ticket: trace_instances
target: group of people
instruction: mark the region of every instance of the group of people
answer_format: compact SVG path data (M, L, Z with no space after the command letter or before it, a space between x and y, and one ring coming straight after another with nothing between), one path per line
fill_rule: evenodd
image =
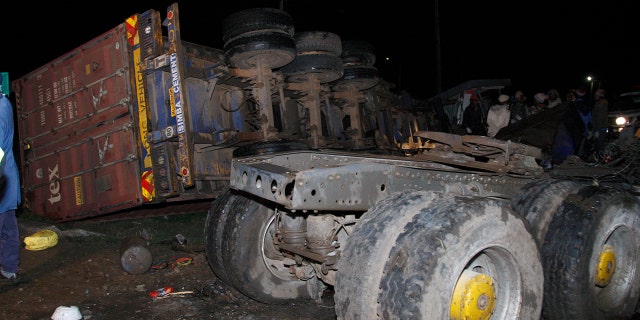
M464 111L462 124L467 134L495 137L501 129L549 109L556 108L562 105L567 108L561 119L552 147L552 162L561 163L570 156L574 155L583 158L589 153L595 153L605 147L608 122L608 103L604 89L599 88L593 94L592 101L586 98L587 92L582 89L570 89L563 100L558 90L552 89L547 92L540 92L535 94L530 104L526 96L522 91L518 91L512 96L503 93L497 97L497 103L490 106L486 114L480 104L480 100L476 94L471 94L469 104Z

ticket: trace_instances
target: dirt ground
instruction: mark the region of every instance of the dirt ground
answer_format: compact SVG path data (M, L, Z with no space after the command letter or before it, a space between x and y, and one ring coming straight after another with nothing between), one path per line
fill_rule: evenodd
M206 212L193 213L112 221L84 221L52 223L20 213L18 219L22 239L42 229L50 229L59 234L58 243L50 248L38 251L27 250L23 245L19 281L15 283L5 280L0 281L0 319L49 319L58 306L77 306L86 320L113 319L156 319L160 320L197 319L320 319L335 319L332 293L328 291L320 302L310 301L302 303L275 306L263 304L249 299L220 281L207 263L203 245L204 241L203 231ZM148 240L148 249L152 257L152 264L148 271L140 274L131 274L125 271L120 259L130 236L143 237ZM173 287L175 292L163 298L152 298L149 292L163 287ZM177 240L183 238L187 240L182 244Z

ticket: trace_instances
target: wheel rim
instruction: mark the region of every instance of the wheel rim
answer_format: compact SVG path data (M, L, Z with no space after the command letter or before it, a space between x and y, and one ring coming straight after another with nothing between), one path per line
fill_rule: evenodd
M522 283L522 275L512 254L502 247L492 247L485 249L470 259L458 278L450 302L450 319L488 319L492 317L500 319L513 318L519 311L515 305L522 303L521 297L524 290L521 285L513 285Z
M279 278L285 280L292 280L293 276L290 270L292 270L288 267L296 262L291 259L286 258L279 249L276 244L273 243L275 228L275 221L276 215L272 215L261 234L261 245L262 243L261 252L262 258L267 269L270 273Z
M616 260L614 248L610 245L605 245L600 253L597 265L596 272L596 276L594 282L598 287L604 287L609 284L613 275L615 271L615 266Z
M455 287L450 308L450 315L452 320L473 319L489 319L493 312L495 306L496 294L492 279L488 275L468 270L464 270L459 279Z
M636 254L634 248L634 232L623 226L617 226L611 230L601 248L593 258L591 279L595 279L592 287L598 306L602 310L612 310L619 307L624 304L631 289L635 282L630 280L637 276L636 264L637 264Z

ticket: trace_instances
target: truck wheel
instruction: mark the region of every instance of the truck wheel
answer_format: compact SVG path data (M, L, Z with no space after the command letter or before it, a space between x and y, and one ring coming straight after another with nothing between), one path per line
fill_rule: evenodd
M368 42L361 40L342 40L342 52L341 56L343 60L345 66L361 65L362 66L373 66L376 61L376 57L374 48L372 44Z
M574 195L569 195L549 226L545 241L541 249L545 271L545 295L543 314L545 319L618 319L629 318L633 315L640 296L640 260L638 256L640 247L640 205L636 199L623 191L607 187L587 186Z
M240 195L234 195L230 200L233 210L228 213L220 242L222 261L228 283L247 296L257 301L270 304L290 303L298 300L319 299L326 286L315 276L306 281L300 280L291 271L289 266L296 263L291 259L285 257L273 241L273 235L275 228L275 216L274 211L253 199Z
M332 85L332 89L337 92L343 92L348 91L352 87L360 91L369 89L377 85L380 81L377 68L369 66L359 66L345 66L343 70L343 76Z
M402 227L409 223L421 205L427 206L437 198L435 194L414 193L406 194L396 193L380 201L377 205L366 212L355 226L345 245L337 266L336 282L334 298L336 312L339 319L358 319L359 314L364 319L376 319L378 294L380 294L379 286L388 255Z
M526 221L499 201L481 198L440 196L436 193L420 191L403 194L383 201L366 214L367 218L355 227L340 259L336 281L336 311L339 318L367 318L478 319L539 319L542 305L543 283L542 266L536 242L528 229Z
M312 74L320 83L325 83L333 81L343 76L344 72L341 58L333 54L321 53L308 53L310 54L299 55L290 63L281 68L280 71L285 75L288 82L299 83L308 82Z
M293 37L284 33L266 31L259 33L249 33L241 35L228 42L224 45L225 56L232 67L243 69L249 69L257 67L261 64L270 68L275 69L283 66L289 63L295 59L296 55L295 41Z
M227 275L225 271L222 254L222 246L224 234L224 226L230 215L238 209L238 203L241 203L242 198L232 194L231 190L227 189L214 200L208 213L205 222L204 234L205 242L205 252L209 265L218 278L224 282L229 283Z
M558 208L569 194L575 193L581 185L577 182L573 181L550 179L546 179L530 183L523 187L521 192L514 197L511 204L513 209L525 217L530 224L536 237L541 245L544 241L549 224Z
M293 37L295 33L294 22L292 17L288 12L274 8L251 8L235 12L225 17L222 22L223 32L223 40L225 44L235 38L242 35L253 32L261 32L271 30L281 32Z
M301 32L295 33L294 38L298 55L309 53L318 53L322 52L332 54L338 56L342 55L342 44L340 36L334 33L323 31L305 31ZM343 63L341 59L339 63Z

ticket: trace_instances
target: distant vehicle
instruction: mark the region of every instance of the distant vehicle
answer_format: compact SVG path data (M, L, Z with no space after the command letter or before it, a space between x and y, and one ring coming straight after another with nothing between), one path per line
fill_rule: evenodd
M640 115L640 90L638 91L633 91L620 94L616 100L609 106L609 110L608 121L609 119L608 136L611 139L615 139L619 137L621 131L625 128L634 124Z

